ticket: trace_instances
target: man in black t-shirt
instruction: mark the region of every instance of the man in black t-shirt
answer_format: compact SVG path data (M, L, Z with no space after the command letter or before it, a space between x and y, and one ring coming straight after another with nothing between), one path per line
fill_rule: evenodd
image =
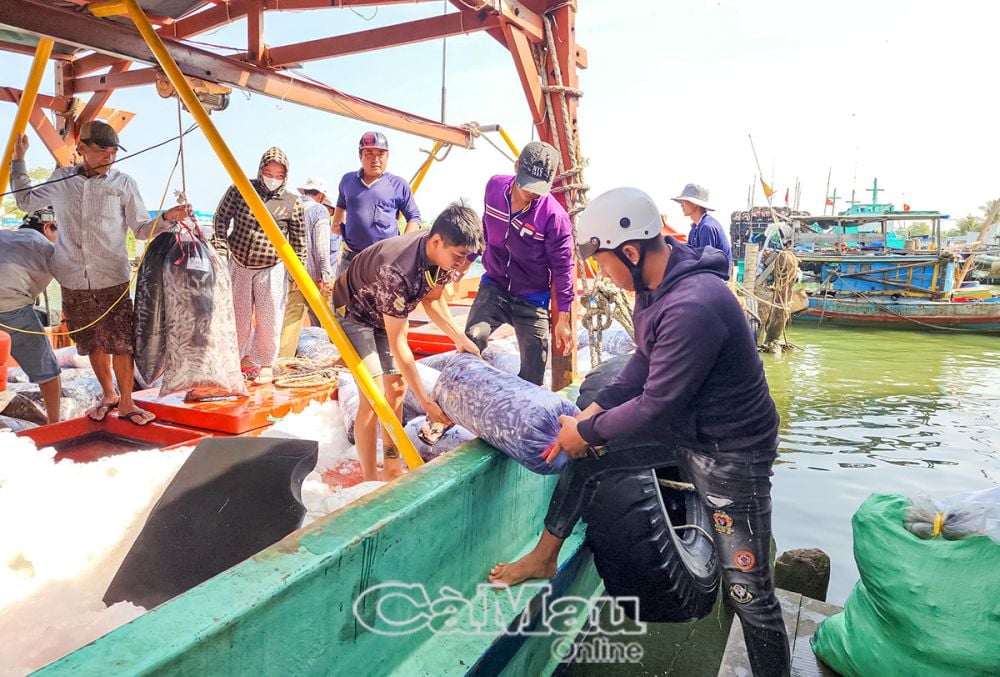
M376 243L358 254L346 272L335 283L332 294L334 308L348 337L374 378L380 376L388 402L399 418L402 414L402 402L407 386L411 388L432 422L451 423L423 387L407 339L408 315L421 303L432 321L454 341L458 351L479 354L478 348L455 323L442 296L444 286L456 276L456 272L467 267L469 256L481 252L483 247L482 221L474 210L455 204L445 209L435 220L431 229L412 232ZM377 416L366 398L360 397L355 426L356 443L365 481L378 479L376 463ZM385 432L383 436L386 480L402 473L398 451Z

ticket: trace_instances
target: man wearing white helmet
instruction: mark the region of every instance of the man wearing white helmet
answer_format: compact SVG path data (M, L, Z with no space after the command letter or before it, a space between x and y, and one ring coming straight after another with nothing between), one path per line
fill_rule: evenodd
M600 478L609 472L638 470L677 464L692 481L715 523L714 545L722 567L724 592L741 620L754 675L788 675L790 663L786 632L770 576L769 551L771 532L770 474L777 447L778 417L750 329L737 300L725 283L729 268L725 255L714 247L693 248L661 235L661 212L649 196L634 188L617 188L598 197L582 212L576 232L580 256L594 256L604 273L623 289L637 291L634 315L636 351L619 374L578 417L560 416L561 430L546 459L551 462L562 451L571 457L552 496L540 541L532 552L512 564L497 564L488 579L498 587L555 575L559 550L593 496Z

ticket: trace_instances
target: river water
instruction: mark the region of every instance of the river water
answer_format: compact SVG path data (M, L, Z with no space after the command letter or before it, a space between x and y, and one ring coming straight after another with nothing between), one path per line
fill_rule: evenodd
M792 548L818 547L830 554L832 570L828 601L841 606L858 578L852 552L851 515L872 492L939 497L1000 484L1000 337L952 332L880 331L793 326L789 328L788 339L800 349L780 356L764 355L769 385L781 417L779 458L773 471L774 533L779 553Z

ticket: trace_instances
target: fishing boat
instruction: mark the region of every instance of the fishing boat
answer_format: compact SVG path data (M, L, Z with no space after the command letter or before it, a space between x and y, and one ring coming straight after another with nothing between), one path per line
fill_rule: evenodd
M896 211L891 204L873 203L869 205L855 205L838 215L822 216L790 215L791 233L785 245L794 251L803 270L811 274L818 285L809 291L809 306L794 316L799 320L829 325L980 332L1000 332L1000 295L968 276L976 254L943 250L941 244L941 221L948 217L936 211ZM919 239L902 237L895 228L901 222L925 221L931 224L931 236Z
M567 541L556 577L548 585L524 586L494 596L481 589L485 574L498 558L526 552L535 541L556 477L534 474L484 442L473 441L425 465L399 441L412 472L271 546L42 669L38 674L193 674L246 673L551 674L560 670L587 675L588 666L568 660L608 615L621 624L607 600L581 525ZM264 18L282 10L332 9L329 0L218 3L213 0L122 0L66 3L43 0L8 0L0 4L1 48L35 54L35 63L24 90L1 89L0 99L19 104L11 140L23 131L28 118L59 165L69 164L79 123L95 118L108 119L120 130L134 114L102 108L115 87L157 83L157 91L182 98L248 203L259 202L207 114L234 87L433 139L436 145L413 181L420 182L440 150L454 146L470 148L487 126L443 124L343 93L319 82L289 76L283 69L299 62L484 31L510 52L540 138L562 150L561 196L568 206L580 205L584 189L577 128L578 68L586 66L587 53L575 40L576 3L546 0L509 4L452 2L454 11L435 17L283 47L267 47L263 38ZM27 434L42 445L62 445L62 457L82 462L137 448L169 448L211 436L257 436L277 418L332 395L329 386L289 395L267 385L239 402L189 403L139 392L136 400L160 417L140 433L77 420L34 429ZM626 672L678 664L691 676L718 672L733 616L721 607L696 624L651 626L614 650L628 650L633 659L619 666ZM303 267L280 246L279 254L392 435L406 435L384 404ZM186 40L247 17L247 52L236 57L216 53ZM574 400L574 358L552 355L552 386ZM47 59L58 58L57 96L37 96ZM415 332L416 350L434 353L443 347L433 332ZM683 500L668 503L675 519L688 523ZM281 238L269 214L260 223L273 242ZM486 622L461 612L485 603ZM57 131L44 113L59 112L66 127ZM361 477L341 472L333 480L345 487ZM590 667L607 674L607 656ZM643 480L661 497L655 475ZM10 149L0 168L4 186ZM93 90L89 103L72 97ZM129 72L132 62L153 66ZM561 608L557 629L549 616ZM379 3L336 2L332 7ZM690 529L688 541L702 538Z

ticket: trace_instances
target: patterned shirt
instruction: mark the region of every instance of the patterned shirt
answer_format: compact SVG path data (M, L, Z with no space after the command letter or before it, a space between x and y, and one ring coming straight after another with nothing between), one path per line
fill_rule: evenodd
M280 261L277 252L237 188L232 185L224 195L215 212L212 244L221 256L232 255L237 264L245 268L256 269L272 267ZM304 220L304 207L298 196L286 190L284 182L273 190L269 190L263 181L262 169L272 160L285 166L287 177L288 161L284 153L278 148L270 148L261 159L257 177L250 182L273 217L278 227L302 263L306 264L307 253Z
M420 230L384 240L364 250L353 260L347 273L338 278L333 290L333 306L337 313L377 330L385 330L384 315L404 320L435 287L445 285L451 281L452 273L431 264L426 255L426 245L430 235L429 230Z
M60 225L49 270L63 287L76 290L109 288L130 281L131 271L126 246L126 233L130 228L138 239L148 239L152 223L134 179L112 167L106 175L98 174L90 178L84 177L82 165L56 169L47 181L63 180L33 188L24 160L13 160L11 167L11 180L17 206L28 213L51 206ZM161 220L156 230L168 229Z
M52 276L49 272L49 265L54 249L53 245L42 233L30 228L21 228L17 230L0 230L0 313L14 310L33 304L36 298L51 282Z

